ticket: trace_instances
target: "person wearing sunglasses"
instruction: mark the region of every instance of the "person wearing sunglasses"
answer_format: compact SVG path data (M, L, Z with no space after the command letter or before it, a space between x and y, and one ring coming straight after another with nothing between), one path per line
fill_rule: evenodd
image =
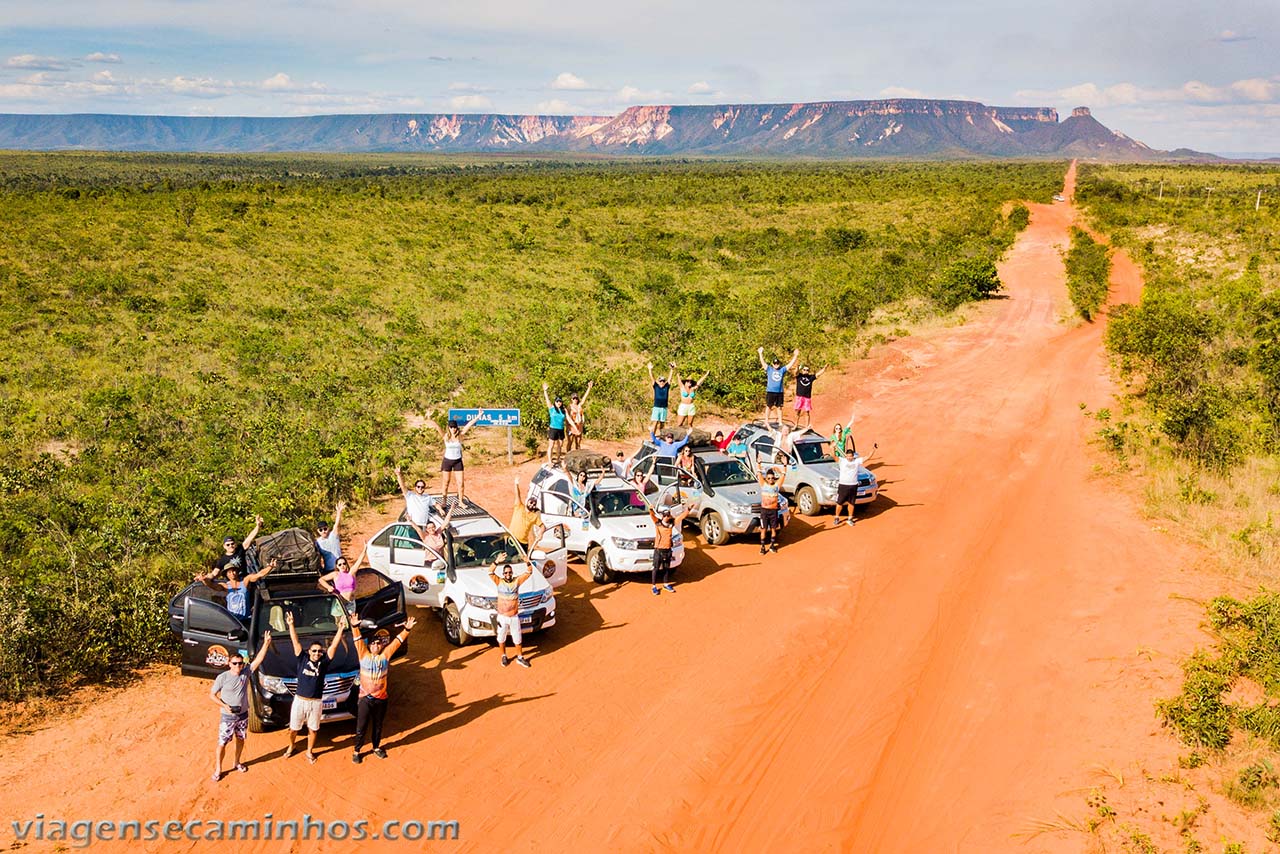
M220 707L217 747L215 758L215 769L212 776L214 782L220 781L223 775L222 768L227 744L234 740L234 770L244 773L249 769L241 761L247 733L250 674L260 667L270 647L271 634L269 630L264 632L262 647L252 662L248 662L238 653L233 653L228 660L228 669L218 675L211 686L210 699Z
M297 634L293 613L286 613L285 618L297 663L297 675L295 691L290 714L289 743L283 755L286 759L294 753L296 735L305 727L308 731L306 755L310 763L314 764L316 760L314 749L322 715L324 682L332 658L336 653L343 636L343 620L339 621L338 627L327 649L318 641L310 641L305 654Z
M407 519L416 529L422 538L425 534L425 528L430 519L434 499L427 491L427 484L422 478L415 481L412 490L406 488L401 468L398 463L393 470L399 487L405 499L405 514Z

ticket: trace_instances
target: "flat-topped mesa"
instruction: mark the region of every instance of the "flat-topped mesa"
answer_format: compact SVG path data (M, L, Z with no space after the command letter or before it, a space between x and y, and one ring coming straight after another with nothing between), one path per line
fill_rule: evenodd
M998 107L992 107L996 119L1006 123L1023 122L1035 122L1055 124L1059 123L1059 116L1056 109L1047 107Z
M1071 115L1073 117L1091 117L1091 112L1089 108L1084 106L1080 106L1073 109Z

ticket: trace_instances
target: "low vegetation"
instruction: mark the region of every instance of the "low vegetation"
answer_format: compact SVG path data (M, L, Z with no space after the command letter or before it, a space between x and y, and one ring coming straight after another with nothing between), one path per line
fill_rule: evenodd
M0 366L0 699L21 698L172 654L163 605L230 533L240 537L260 512L268 530L318 518L340 497L362 502L394 488L388 468L396 459L424 473L438 442L410 417L447 404L522 407L527 445L542 436L541 382L567 393L593 379L590 434L616 436L643 421L645 360L710 371L704 396L726 409L755 403L760 381L753 351L801 349L814 364L837 363L858 346L860 327L879 306L907 299L946 309L997 290L993 264L1027 220L999 213L1007 199L1046 200L1059 184L1064 164L780 165L324 156L26 155L0 155L0 319L8 342Z
M1071 231L1071 242L1065 258L1068 294L1078 314L1086 321L1091 321L1105 303L1108 293L1111 268L1110 251L1108 247L1095 241L1086 231L1073 227Z

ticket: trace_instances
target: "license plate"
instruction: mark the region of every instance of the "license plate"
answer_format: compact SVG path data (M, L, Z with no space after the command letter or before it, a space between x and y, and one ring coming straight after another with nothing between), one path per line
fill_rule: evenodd
M522 627L528 626L532 625L533 621L532 616L522 616L520 622Z
M337 704L337 700L322 700L322 710L327 711L336 709Z

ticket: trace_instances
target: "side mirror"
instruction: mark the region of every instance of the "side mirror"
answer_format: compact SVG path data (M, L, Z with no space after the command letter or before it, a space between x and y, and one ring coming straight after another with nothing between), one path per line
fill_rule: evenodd
M444 560L437 557L430 565L430 569L434 572L439 572L446 569L446 564Z
M545 551L541 549L534 549L529 554L530 561L541 562L547 560L547 555Z
M243 642L248 640L248 631L243 628L237 628L228 633L228 639L234 641Z

